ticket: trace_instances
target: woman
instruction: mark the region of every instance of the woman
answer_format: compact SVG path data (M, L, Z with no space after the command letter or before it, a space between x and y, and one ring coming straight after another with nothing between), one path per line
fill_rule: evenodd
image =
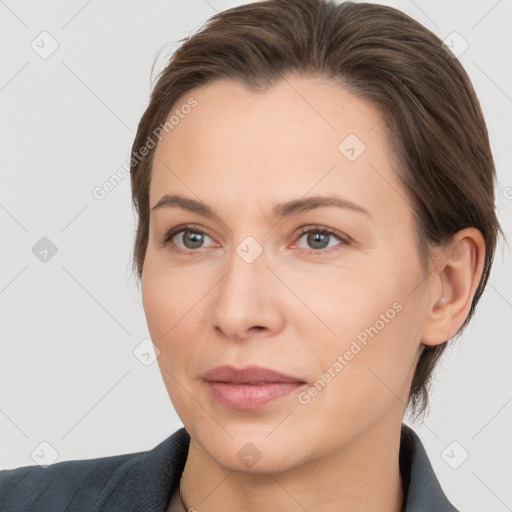
M177 50L156 83L133 144L131 170L133 199L139 222L135 241L134 269L141 280L144 309L166 388L184 426L151 451L0 472L1 510L288 511L456 511L442 490L417 434L402 422L407 408L418 418L427 412L429 379L448 342L468 324L487 282L500 229L494 207L494 167L485 123L472 86L463 68L436 36L404 14L390 7L312 0L272 0L245 5L221 12Z

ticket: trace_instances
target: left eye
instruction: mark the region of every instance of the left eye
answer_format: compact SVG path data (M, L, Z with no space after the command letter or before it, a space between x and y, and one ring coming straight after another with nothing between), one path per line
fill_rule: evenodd
M316 249L309 252L321 252L322 249L330 248L338 245L337 243L329 244L335 239L343 245L347 244L347 241L343 239L335 233L324 228L320 229L315 229L301 230L301 235L298 240L304 239L309 247L302 247L308 249Z

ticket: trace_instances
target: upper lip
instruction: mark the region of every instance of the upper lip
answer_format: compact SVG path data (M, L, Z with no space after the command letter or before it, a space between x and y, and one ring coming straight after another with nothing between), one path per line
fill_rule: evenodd
M290 383L292 382L303 383L303 380L274 370L254 365L248 366L244 368L237 368L225 365L214 368L206 372L203 376L204 380L212 382L221 382L241 384L254 384L277 383Z

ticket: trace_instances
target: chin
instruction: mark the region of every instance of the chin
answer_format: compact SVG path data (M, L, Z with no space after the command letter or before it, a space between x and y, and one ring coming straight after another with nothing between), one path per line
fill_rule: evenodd
M227 470L241 473L256 474L276 473L288 470L295 466L298 462L290 458L290 452L296 453L293 447L279 443L278 445L267 440L265 444L249 441L235 439L232 444L228 445L211 447L205 446L209 454L218 464Z
M242 424L224 423L226 431L220 426L212 427L211 423L204 423L198 428L186 427L192 438L216 463L230 471L255 474L264 473L274 473L287 470L299 463L299 459L308 457L305 452L301 458L300 449L313 449L309 442L305 445L302 441L296 447L290 440L289 432L282 426L275 430L276 424L269 426L254 422ZM211 428L215 428L214 433Z

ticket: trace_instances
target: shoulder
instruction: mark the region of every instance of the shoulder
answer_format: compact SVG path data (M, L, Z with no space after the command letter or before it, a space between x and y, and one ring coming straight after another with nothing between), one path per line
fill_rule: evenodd
M151 450L147 451L85 460L77 460L58 462L47 467L29 466L0 471L0 511L5 512L21 512L100 511L161 510L169 500L170 496L178 482L188 453L189 436L185 429L181 428Z
M400 469L403 482L406 489L405 497L404 512L425 512L429 511L442 512L459 512L448 499L441 487L421 440L414 430L403 422L401 431L400 452Z
M64 510L73 496L78 497L83 504L93 503L96 496L100 495L102 490L115 473L123 467L128 461L134 461L146 452L85 460L64 461L53 464L45 468L35 465L0 471L0 510Z

